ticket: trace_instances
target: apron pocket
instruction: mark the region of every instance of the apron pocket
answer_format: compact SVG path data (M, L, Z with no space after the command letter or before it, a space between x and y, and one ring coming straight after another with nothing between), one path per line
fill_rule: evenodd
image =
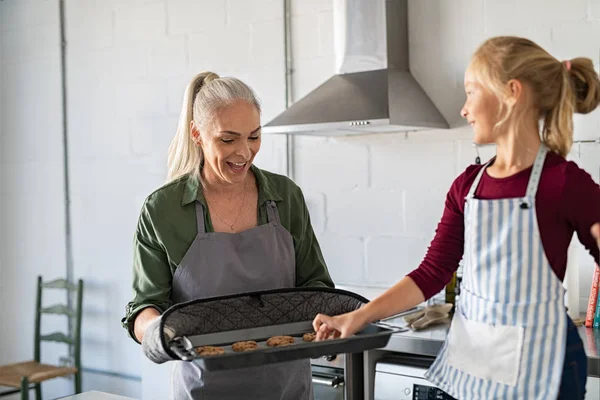
M520 363L524 337L524 328L515 326L501 325L492 325L466 319L461 313L457 312L453 320L448 339L447 362L454 367L477 378L493 381L514 387L517 383L519 375Z

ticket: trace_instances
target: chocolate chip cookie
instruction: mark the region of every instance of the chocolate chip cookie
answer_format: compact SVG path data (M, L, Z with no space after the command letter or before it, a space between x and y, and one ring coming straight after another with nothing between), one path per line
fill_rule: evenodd
M199 346L201 347L196 347L195 350L200 356L208 356L215 355L224 354L224 350L222 347L214 346Z
M258 344L254 341L240 341L242 342L237 342L232 345L232 350L235 352L243 352L250 351L254 350L258 348Z
M286 346L294 343L294 338L290 336L276 336L269 338L267 341L267 346L271 347L275 347Z
M303 336L303 341L306 342L313 342L316 338L316 332L313 332L309 333L305 333Z

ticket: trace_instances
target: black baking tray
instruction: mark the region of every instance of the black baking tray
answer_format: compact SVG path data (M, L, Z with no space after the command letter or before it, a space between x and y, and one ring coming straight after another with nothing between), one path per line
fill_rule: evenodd
M312 321L284 324L190 336L177 337L169 343L169 349L182 360L196 363L203 369L209 371L227 370L303 359L316 358L323 356L346 353L357 353L386 346L392 334L401 329L373 324L369 324L362 330L349 338L337 339L330 339L322 341L304 342L301 336L305 333L313 332ZM269 337L285 335L294 337L295 343L287 346L275 347L267 347L266 342ZM257 341L258 349L245 352L235 352L231 349L231 345L236 342L250 340ZM224 348L224 354L208 356L199 356L194 349L204 345L217 346Z

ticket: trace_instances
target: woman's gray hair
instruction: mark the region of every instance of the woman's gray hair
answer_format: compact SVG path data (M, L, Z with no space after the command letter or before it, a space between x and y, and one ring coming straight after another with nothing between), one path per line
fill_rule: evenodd
M240 100L244 101L255 106L259 113L261 112L260 102L251 88L239 79L230 77L220 77L216 74L211 72L202 72L194 77L188 85L185 91L177 132L169 147L168 164L168 174L167 181L172 181L184 175L192 173L199 173L203 157L201 149L193 140L191 133L191 121L200 129L207 127L217 110Z

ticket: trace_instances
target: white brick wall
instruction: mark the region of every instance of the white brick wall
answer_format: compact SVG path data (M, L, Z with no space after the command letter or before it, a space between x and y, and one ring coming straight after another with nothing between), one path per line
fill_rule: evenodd
M168 27L168 34L192 34L201 32L206 33L223 32L227 20L226 13L226 1L220 0L212 2L191 2L187 0L168 0L166 8ZM227 35L230 37L236 37L233 35Z
M75 275L84 277L89 286L86 296L86 322L84 326L84 365L94 368L141 376L142 385L115 380L111 385L94 374L89 376L88 385L105 385L111 391L146 398L168 398L169 368L157 366L143 359L139 346L127 337L119 322L126 304L131 298L132 239L140 208L145 197L165 182L167 149L175 132L185 87L194 74L204 70L240 77L253 86L262 99L265 118L269 119L284 108L283 16L281 3L272 1L249 1L135 0L103 3L99 1L69 2L68 13L73 18L86 17L85 23L67 24L69 37L80 36L87 30L103 33L93 36L90 47L78 43L70 48L68 61L69 81L69 128L72 157L72 186ZM283 173L285 165L284 138L266 137L257 162L260 166ZM102 17L97 20L92 17L93 13Z
M305 190L350 190L358 188L367 188L369 176L368 169L368 163L369 155L367 146L360 144L356 145L351 142L343 142L317 137L297 137L295 158L296 166L295 178ZM341 169L345 173L340 173Z
M401 190L391 190L387 191L371 189L355 189L357 190L335 192L327 191L326 196L327 225L326 230L336 234L354 236L392 235L402 233L405 222L403 212L405 200L405 193Z
M600 1L598 0L590 0L589 5L589 11L588 18L592 18L599 19L600 17Z
M69 136L75 275L86 280L84 335L84 366L143 376L144 385L87 373L83 388L105 390L137 397L164 396L169 371L141 360L138 346L126 337L118 322L131 295L131 241L140 206L147 195L164 181L166 149L174 133L184 87L194 74L205 69L239 77L253 86L262 100L265 123L284 109L284 77L282 0L68 0L67 4ZM295 179L303 189L326 260L337 283L388 287L420 263L442 211L445 194L451 182L475 157L469 128L464 126L458 113L464 97L461 80L471 52L488 36L499 34L527 35L560 57L590 56L599 63L600 33L600 4L599 0L549 1L411 0L409 5L411 65L413 73L454 128L450 130L337 139L296 137ZM64 249L61 122L57 0L9 0L0 2L0 262L3 277L2 304L18 301L19 308L2 308L1 338L31 337L33 322L27 310L33 310L32 290L36 273L64 275ZM296 0L292 2L294 67L293 92L297 100L334 73L332 0ZM265 136L256 164L276 172L285 172L284 136ZM600 145L575 146L572 158L600 181ZM576 120L578 138L594 138L600 131L600 112ZM30 345L7 346L8 340L0 340L0 362L31 357ZM587 301L592 265L582 254L580 274L581 298ZM48 387L47 394L58 397L66 387ZM481 149L482 160L494 153L492 148Z
M319 240L325 258L329 265L330 273L339 281L344 281L349 283L360 284L364 281L366 275L365 264L365 245L364 238L347 235L341 235L330 233L320 235ZM337 261L331 264L332 259Z
M165 0L158 0L154 1L137 1L115 2L114 11L114 17L115 41L117 44L145 42L159 40L164 37L167 31L167 22L165 4ZM198 14L191 13L187 14L188 18Z
M375 235L367 239L367 282L371 283L371 286L379 286L386 287L398 281L420 263L429 242L428 240L407 236L391 236Z
M458 114L464 100L463 75L471 54L486 37L500 34L523 35L536 41L561 59L582 56L592 57L598 67L600 52L600 7L597 1L578 0L574 2L533 0L527 1L489 1L411 0L409 5L410 59L412 72L454 128L446 131L378 135L347 139L327 139L300 137L296 139L296 180L306 191L323 194L326 206L325 231L319 233L323 249L335 280L341 284L363 284L388 287L419 264L441 216L447 191L454 178L475 160L476 152L470 142L471 133ZM322 0L320 8L315 3L294 2L294 22L301 27L309 25L314 28L294 39L294 93L297 100L333 74L335 65L333 55L320 53L320 49L331 49L330 44L314 42L333 39L329 34L319 36L319 19L330 12L332 0ZM600 111L590 115L576 117L576 139L593 139L600 135ZM600 145L583 144L581 157L573 155L574 159L599 181ZM588 255L581 255L580 260L580 294L586 298L593 264ZM345 239L354 244L352 258L338 250ZM479 150L483 161L489 158L495 149L487 147Z
M175 130L184 88L194 74L203 70L241 77L254 87L262 100L265 119L270 119L284 108L283 12L280 1L216 1L138 0L122 1L79 0L67 2L69 140L75 275L86 280L83 361L85 367L140 376L153 391L143 391L138 383L86 372L83 389L99 389L136 397L165 398L169 372L143 361L138 346L127 337L119 322L131 293L131 243L142 200L163 183L166 171L166 151ZM33 321L33 289L35 273L65 275L62 170L62 136L60 90L60 50L58 44L58 0L29 0L0 2L1 87L0 186L1 251L0 265L11 290L2 292L3 303L13 307L2 311L0 362L31 358L31 341L17 341L17 337L31 337ZM257 164L278 173L285 171L284 137L266 137ZM63 385L46 384L45 397L63 396L71 389Z

